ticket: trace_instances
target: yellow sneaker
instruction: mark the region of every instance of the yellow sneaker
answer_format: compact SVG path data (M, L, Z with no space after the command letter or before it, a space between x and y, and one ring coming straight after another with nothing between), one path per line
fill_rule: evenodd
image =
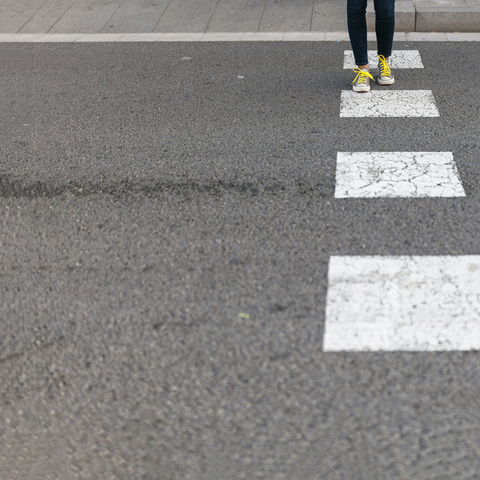
M352 83L353 87L353 91L358 92L370 92L370 87L369 78L375 81L373 77L367 69L354 68L353 70L357 75Z
M379 61L378 66L379 71L378 82L381 85L392 85L395 81L388 62L382 54L378 56Z

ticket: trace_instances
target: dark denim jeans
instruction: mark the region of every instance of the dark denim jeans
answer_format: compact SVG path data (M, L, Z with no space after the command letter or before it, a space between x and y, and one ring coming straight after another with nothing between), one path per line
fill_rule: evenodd
M366 14L367 0L347 0L347 11L348 29L356 65L368 65L367 44L367 35ZM395 0L374 0L376 19L375 27L377 40L378 54L387 57L391 56L395 23L394 17L395 5Z

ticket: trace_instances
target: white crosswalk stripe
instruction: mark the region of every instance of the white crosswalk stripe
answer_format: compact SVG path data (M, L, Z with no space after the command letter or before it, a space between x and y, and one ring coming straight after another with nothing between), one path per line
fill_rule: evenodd
M413 197L461 197L466 195L459 176L452 152L340 152L337 156L337 164L335 198L342 198Z
M467 256L334 256L330 258L324 339L324 351L425 351L480 350L480 256ZM335 198L424 197L464 197L465 193L452 152L394 152L338 152L337 159ZM353 118L378 117L440 117L432 90L374 90L362 94L346 90L341 93L340 117ZM391 64L392 68L424 68L418 51L396 52ZM352 51L344 51L344 68L355 68ZM369 63L376 65L376 52L369 51Z
M430 90L377 90L366 93L360 94L351 90L343 90L341 96L340 117L436 117L440 116L433 94Z
M348 257L333 256L329 264L329 283L326 312L327 318L324 336L324 351L431 351L480 349L480 256L448 256Z
M389 60L389 63L392 69L422 69L424 66L420 54L418 50L395 50ZM354 59L353 51L347 49L344 53L344 62L343 69L352 69L356 67ZM368 61L371 68L377 68L378 60L377 51L371 49L368 53Z

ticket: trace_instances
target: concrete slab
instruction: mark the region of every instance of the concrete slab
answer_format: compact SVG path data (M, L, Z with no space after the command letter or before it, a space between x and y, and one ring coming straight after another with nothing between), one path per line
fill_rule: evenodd
M256 33L246 33L242 36L241 41L283 41L284 35L286 35L282 32L260 32Z
M168 6L170 0L155 0L155 3L150 0L137 0L134 2L123 2L102 30L102 33L145 33L152 32Z
M415 15L415 6L411 0L396 0L395 5L395 30L402 32L411 31L415 31L416 26L415 25L416 20Z
M203 38L204 34L202 33L165 33L158 41L173 42L177 41L182 42L195 41L199 41Z
M202 36L201 41L240 41L244 33L240 32L233 32L221 33L209 32L211 33L207 33Z
M255 32L259 30L260 24L265 6L267 0L219 0L211 19L207 29L208 32Z
M480 0L414 0L415 6L434 6L438 7L443 6L462 6L466 7L469 6L480 5Z
M325 41L325 32L286 32L283 41Z
M308 42L349 42L347 32L252 32L248 33L238 32L212 33L170 33L110 34L47 34L43 33L35 34L0 34L0 43L16 43L35 42L40 39L44 38L50 42L71 42L79 40L86 42L92 41L99 42L178 42L190 41L213 42L249 41L267 42L272 41L295 42L301 41ZM451 33L413 33L403 34L404 38L397 41L433 42L437 41L480 42L480 33L459 34Z
M127 33L118 39L119 42L153 42L158 41L162 38L164 34L158 33L137 33L139 34L131 33Z
M79 37L76 41L77 42L114 42L119 40L125 35L123 34L84 34Z
M49 31L49 33L100 33L104 27L120 6L122 2L121 0L105 0L101 3L96 0L77 0Z
M260 25L259 31L271 32L286 31L311 31L311 22L313 7L313 0L297 0L293 2L290 0L267 0Z
M429 32L431 33L415 32L406 33L407 41L449 41L445 33Z
M76 0L47 0L40 8L19 31L19 33L35 33L42 32L47 33L57 22L72 6Z
M415 31L415 7L412 0L396 0L395 5L395 30L400 32ZM374 4L373 0L369 0L367 7L367 26L369 31L375 31L375 19Z
M394 42L406 41L406 32L395 32L394 35Z
M312 16L312 31L332 32L347 31L346 1L330 0L315 0Z
M5 33L16 33L32 18L41 7L45 0L31 0L28 2L16 0L3 0L0 4L0 32Z
M37 34L15 34L9 33L11 34L1 34L0 37L0 42L5 43L21 43L32 42L36 40L44 35L43 33Z
M171 1L154 29L155 32L163 32L167 33L182 32L206 32L210 21L218 1L219 0L203 0L200 2L196 0L171 0Z
M345 41L350 42L348 32L325 32L325 41Z
M347 32L346 0L297 0L293 2L285 0L157 0L109 0L1 0L0 5L0 33L142 33L213 32L217 33L240 32L343 32ZM480 32L480 0L396 0L396 32ZM372 0L368 0L367 21L369 31L374 32L375 16Z
M480 41L480 32L475 33L475 32L471 33L447 33L445 34L449 42L450 41Z
M68 43L73 42L85 35L83 34L45 34L36 39L35 42L48 43Z
M448 7L416 6L416 32L480 32L480 5L468 7Z

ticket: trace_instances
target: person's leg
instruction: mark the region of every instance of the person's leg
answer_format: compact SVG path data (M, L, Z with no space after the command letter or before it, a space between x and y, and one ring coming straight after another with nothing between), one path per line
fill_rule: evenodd
M378 63L379 74L378 77L378 83L381 85L392 85L395 81L388 62L389 58L392 54L392 50L395 22L395 0L374 0L376 17L376 30L379 62Z
M347 18L348 30L351 44L357 66L362 69L368 69L367 36L366 13L367 0L347 0Z
M359 67L353 70L357 75L352 83L354 92L366 92L370 91L369 79L374 79L369 72L367 44L367 36L366 13L367 0L347 0L347 12L348 30L356 65Z
M378 49L378 55L387 58L391 57L395 25L395 0L374 0L376 19L375 23Z

